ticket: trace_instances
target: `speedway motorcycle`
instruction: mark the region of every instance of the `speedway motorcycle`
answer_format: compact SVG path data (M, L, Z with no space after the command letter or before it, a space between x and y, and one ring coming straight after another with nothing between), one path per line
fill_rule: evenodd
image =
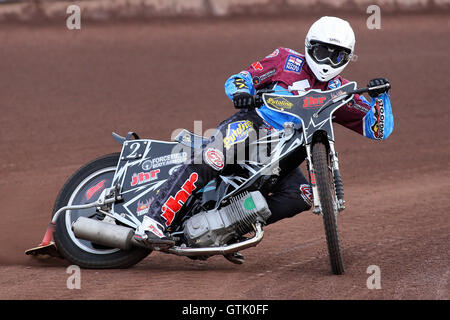
M274 111L287 113L301 119L301 126L289 122L284 124L284 129L271 133L271 140L277 142L268 158L263 163L241 164L241 170L227 175L223 174L190 197L184 207L186 214L173 221L167 232L176 239L176 245L170 248L153 248L165 253L202 260L214 255L223 255L232 262L240 263L238 252L257 245L262 240L264 223L271 214L264 197L259 190L270 177L266 172L276 172L276 166L282 159L300 152L306 153L306 166L311 186L313 203L312 212L323 217L331 269L334 274L344 274L344 265L337 224L337 214L345 208L344 193L334 139L332 116L336 110L350 101L354 95L378 89L389 85L358 89L354 81L338 88L326 91L312 90L294 95L280 95L273 91L265 90L257 92L256 99ZM68 179L56 199L51 222L40 245L25 252L32 255L46 254L63 257L73 264L86 268L127 268L147 257L152 251L134 239L134 232L141 222L155 196L165 182L193 154L188 151L204 147L208 143L207 139L183 129L171 142L140 138L132 131L125 138L113 133L113 137L122 145L121 152L103 156L86 164Z

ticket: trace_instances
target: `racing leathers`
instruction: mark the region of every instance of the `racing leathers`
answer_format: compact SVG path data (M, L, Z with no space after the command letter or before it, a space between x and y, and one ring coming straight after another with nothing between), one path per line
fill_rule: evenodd
M230 77L226 82L225 87L227 96L232 99L235 94L243 92L254 95L258 89L270 87L280 94L298 94L298 91L307 91L311 89L328 90L337 88L349 82L339 75L327 82L319 82L309 68L303 55L289 48L277 48L274 52L259 61L253 63L248 69ZM334 113L334 121L369 138L377 140L385 140L393 130L393 117L388 93L384 93L369 102L364 96L354 95L353 99ZM263 105L256 111L266 122L276 129L281 130L284 122L300 123L298 118L282 113L274 111Z
M242 109L224 121L220 123L210 141L192 158L191 162L182 166L163 186L150 207L148 223L144 220L141 231L149 225L160 230L157 234L160 237L182 213L182 208L192 194L199 191L228 168L237 165L236 156L245 151L243 161L250 160L249 143L251 135L257 140L262 135L270 135L272 131L282 130L285 122L300 124L300 120L293 116L274 111L263 105L255 108ZM303 55L289 48L278 48L263 59L254 63L247 69L230 77L225 84L225 92L232 101L237 95L244 93L243 107L247 103L246 99L252 97L258 89L269 88L280 94L295 94L312 89L331 90L349 82L339 75L327 82L318 81L308 66ZM283 160L279 165L280 169L269 190L261 190L266 199L272 214L267 223L268 225L284 218L291 217L310 208L312 204L312 194L308 180L304 176L299 166L307 156L303 154ZM333 121L369 138L379 140L387 139L393 129L393 118L388 93L383 93L369 102L363 96L355 95L353 99L334 113Z

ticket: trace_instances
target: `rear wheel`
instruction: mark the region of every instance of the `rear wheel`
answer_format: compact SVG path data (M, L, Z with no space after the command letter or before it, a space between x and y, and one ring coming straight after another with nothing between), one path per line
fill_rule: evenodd
M339 275L344 273L344 265L340 243L337 224L337 200L334 187L332 172L330 164L330 158L328 155L326 146L322 142L318 141L312 146L312 155L316 181L318 188L325 230L328 249L332 271L334 274Z
M68 210L60 214L56 222L56 228L53 236L57 247L62 256L72 263L84 268L127 268L137 263L146 257L151 251L145 248L135 247L129 250L123 250L116 248L111 248L98 245L86 240L76 238L71 228L72 223L82 216L85 217L101 219L101 215L98 215L95 208L78 210ZM120 154L115 152L114 154L106 155L92 161L80 168L64 185L57 198L54 207L53 216L59 208L69 205L80 205L96 201L103 189L111 185Z

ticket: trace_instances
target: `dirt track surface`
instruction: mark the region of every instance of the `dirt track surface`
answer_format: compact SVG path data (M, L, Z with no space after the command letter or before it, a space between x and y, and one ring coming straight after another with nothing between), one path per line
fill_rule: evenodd
M175 128L193 129L193 120L203 120L203 130L211 128L235 111L222 90L226 78L273 51L279 45L302 51L304 36L316 16L298 19L278 19L162 22L145 24L82 24L82 31L67 31L65 24L39 27L1 26L0 31L0 177L1 213L0 234L0 299L362 299L449 299L450 199L449 159L450 155L448 100L449 42L449 15L383 16L382 30L367 30L365 17L348 16L357 34L356 52L359 58L346 69L344 75L364 86L371 77L386 76L392 83L392 103L395 116L395 131L387 141L376 142L336 126L336 147L339 153L348 208L338 218L347 273L342 276L331 276L322 220L308 211L268 227L261 245L244 251L246 262L242 267L231 264L220 256L202 262L155 253L128 270L82 270L81 290L69 290L66 286L68 263L57 259L37 260L24 255L24 251L40 242L50 217L55 198L66 179L81 165L100 155L120 151L110 134L114 131L123 134L133 129L143 137L167 140ZM369 290L366 285L369 265L380 266L382 290Z

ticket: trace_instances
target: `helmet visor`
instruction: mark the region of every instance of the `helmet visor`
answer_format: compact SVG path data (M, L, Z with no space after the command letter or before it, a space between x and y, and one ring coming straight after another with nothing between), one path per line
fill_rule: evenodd
M317 63L322 64L328 64L335 68L341 67L349 61L351 57L351 53L349 49L329 44L318 42L311 43L309 47L309 53Z

